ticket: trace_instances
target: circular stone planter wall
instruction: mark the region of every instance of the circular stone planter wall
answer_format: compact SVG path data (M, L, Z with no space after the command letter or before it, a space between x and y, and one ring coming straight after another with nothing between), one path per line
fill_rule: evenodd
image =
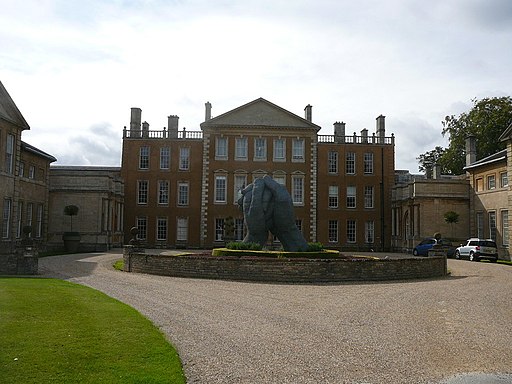
M132 246L125 246L124 253L124 270L128 272L134 272L179 277L250 281L285 283L329 283L353 281L377 281L430 278L447 276L446 257L438 256L423 258L391 259L375 259L371 258L357 259L304 259L274 258L250 256L246 257L198 255L193 254L174 256L135 252Z

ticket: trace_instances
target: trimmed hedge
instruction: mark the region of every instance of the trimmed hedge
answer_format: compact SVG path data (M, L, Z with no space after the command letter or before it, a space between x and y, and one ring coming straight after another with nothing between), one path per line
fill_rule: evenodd
M264 251L242 250L237 250L225 248L217 248L212 250L212 255L217 257L222 256L233 256L238 257L251 256L256 257L279 258L289 259L292 258L315 259L325 259L340 258L340 253L336 250L325 250L314 252L297 252L275 251Z

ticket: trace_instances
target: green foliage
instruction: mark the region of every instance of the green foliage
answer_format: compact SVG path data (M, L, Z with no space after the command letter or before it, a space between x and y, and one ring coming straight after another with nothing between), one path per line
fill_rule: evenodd
M234 231L235 229L234 224L234 220L232 216L228 216L224 221L224 235L225 239L233 239L234 235Z
M477 160L495 153L505 148L506 144L498 139L512 121L512 98L508 96L502 97L485 98L481 100L473 99L473 107L469 112L465 112L456 117L454 115L446 116L442 123L443 127L442 132L442 136L449 135L449 145L442 157L442 163L451 174L462 174L465 163L465 141L467 137L471 135L476 137L477 143Z
M449 211L444 214L444 218L445 222L450 224L454 224L458 223L459 219L459 214L453 211Z
M258 251L262 250L262 246L260 244L251 242L243 243L245 242L231 242L227 244L226 248L234 250L251 250Z
M75 205L68 205L64 207L64 214L70 216L74 216L78 214L79 208Z
M322 251L324 248L323 244L319 242L309 242L308 245L306 252L315 252Z
M427 172L428 169L432 170L436 164L441 166L441 172L445 174L450 172L444 165L443 167L442 157L446 150L440 146L437 146L432 150L420 155L416 158L419 164L419 172Z
M268 251L256 250L231 249L224 248L217 248L212 251L212 255L218 257L227 256L244 257L248 256L257 257L263 257L285 259L301 258L306 259L327 259L338 258L340 255L339 251L333 250L324 250L305 252Z
M117 270L124 271L124 260L122 259L118 260L113 264L113 267Z
M0 359L0 382L5 383L165 383L186 383L177 351L165 339L164 335L149 321L132 308L91 288L55 279L19 278L0 278L0 285Z
M70 216L71 224L71 232L73 232L73 219L72 221L73 216L77 215L79 210L78 206L74 205L68 205L64 207L64 214L68 216Z

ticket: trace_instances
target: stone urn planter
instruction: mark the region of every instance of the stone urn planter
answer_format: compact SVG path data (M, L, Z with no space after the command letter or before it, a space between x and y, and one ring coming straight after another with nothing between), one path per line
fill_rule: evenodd
M78 250L81 238L81 237L80 233L76 232L64 232L63 236L62 237L64 244L64 248L66 252L72 253L76 253Z

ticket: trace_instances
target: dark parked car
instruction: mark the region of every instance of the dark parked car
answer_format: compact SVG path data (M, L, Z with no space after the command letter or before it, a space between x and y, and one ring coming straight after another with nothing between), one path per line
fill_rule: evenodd
M478 261L481 259L486 259L496 263L498 256L497 245L492 239L488 239L470 238L462 245L455 250L455 258L458 259L463 258L467 258L471 261Z
M427 238L420 242L413 250L413 256L427 256L430 249L435 245L441 247L441 249L446 250L448 257L452 257L455 252L455 247L453 246L451 241L444 239L438 239L431 237L432 238Z

